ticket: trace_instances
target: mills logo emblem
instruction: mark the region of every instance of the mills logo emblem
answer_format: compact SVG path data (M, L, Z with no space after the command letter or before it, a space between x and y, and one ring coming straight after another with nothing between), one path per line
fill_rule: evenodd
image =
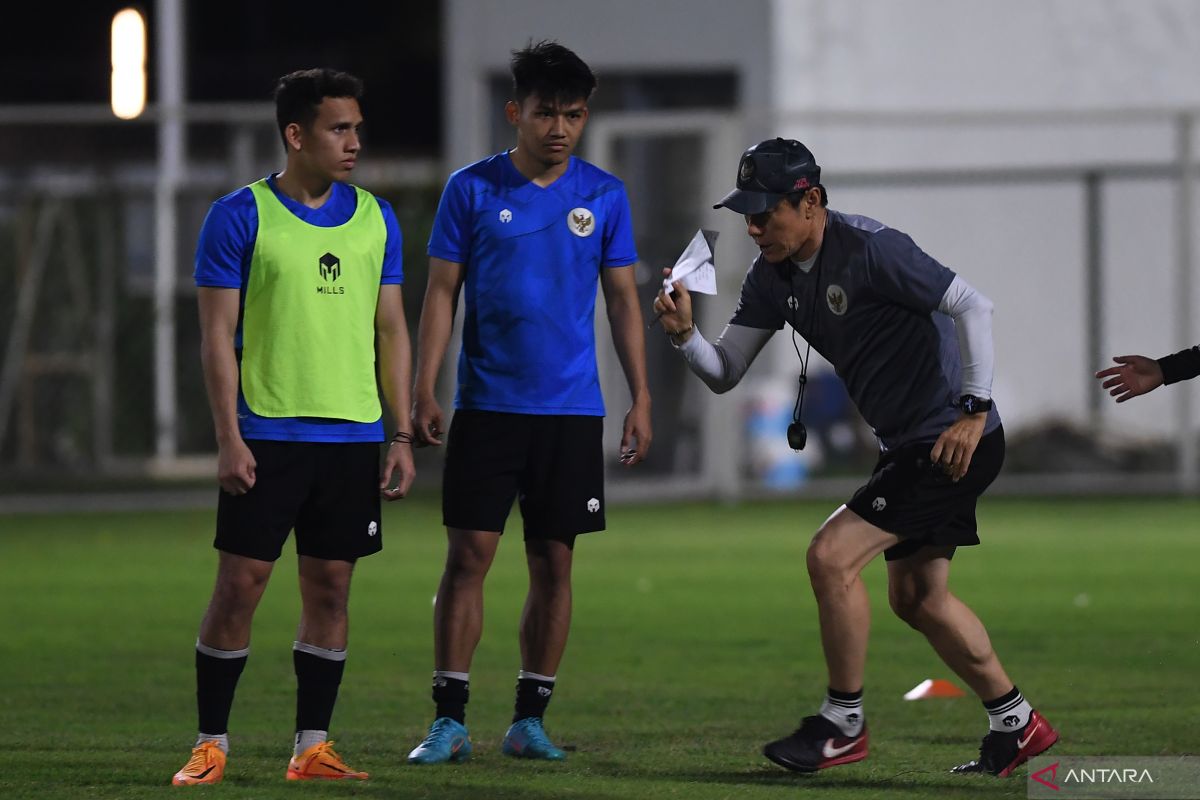
M331 253L327 252L319 258L319 266L321 277L328 282L335 281L340 277L341 273L340 259Z

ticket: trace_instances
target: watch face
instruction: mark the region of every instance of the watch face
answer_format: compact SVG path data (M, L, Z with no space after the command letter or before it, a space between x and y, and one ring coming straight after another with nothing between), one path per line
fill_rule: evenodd
M964 395L960 400L960 406L963 412L969 414L980 413L991 409L991 401L980 398L970 395Z

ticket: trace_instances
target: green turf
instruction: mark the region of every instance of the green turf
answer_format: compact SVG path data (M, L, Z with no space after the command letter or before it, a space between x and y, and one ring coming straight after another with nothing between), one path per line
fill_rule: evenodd
M944 769L973 755L987 724L975 699L904 702L900 695L925 677L950 677L923 640L888 612L881 562L867 569L875 616L865 698L873 737L868 761L810 776L795 776L768 764L759 754L763 742L786 733L819 702L824 682L815 611L802 564L807 539L831 507L827 502L662 506L611 510L608 533L583 538L576 551L574 627L547 726L555 741L575 747L566 764L517 763L498 754L518 667L516 625L526 580L517 537L503 545L488 581L485 632L473 665L470 716L476 756L464 766L414 768L403 761L430 721L431 607L444 549L436 505L426 497L388 508L385 552L361 563L352 595L350 659L332 732L348 762L373 774L367 785L289 785L282 779L290 747L294 692L290 652L297 612L294 556L284 556L256 618L252 654L231 719L233 752L224 785L174 790L165 784L185 759L195 730L192 644L214 572L210 512L0 517L0 798L146 798L174 791L233 798L333 797L544 798L1025 797L1025 775L1007 781L949 776ZM963 551L955 560L951 585L983 618L1006 665L1026 694L1062 731L1061 755L1200 753L1200 592L1200 503L1169 500L986 501L981 511L986 547Z

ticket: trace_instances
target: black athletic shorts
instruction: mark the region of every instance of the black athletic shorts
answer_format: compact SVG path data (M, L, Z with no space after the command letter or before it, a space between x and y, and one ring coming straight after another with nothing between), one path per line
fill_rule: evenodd
M472 410L457 410L449 430L443 480L443 524L450 527L467 530L502 532L514 499L519 499L526 539L552 539L572 544L576 535L605 529L603 442L603 418L598 416L520 414Z
M902 447L882 455L868 483L856 492L846 506L873 525L902 537L903 541L885 551L886 560L898 560L909 556L925 546L966 546L979 544L975 511L977 500L998 475L1004 459L1005 447L1003 428L999 427L981 438L966 474L956 484L929 457L934 442L924 442Z
M246 440L257 464L255 485L244 495L236 496L219 491L215 549L269 562L277 560L290 531L295 530L297 554L328 560L353 561L382 549L381 510L379 491L379 444L370 442L325 443Z

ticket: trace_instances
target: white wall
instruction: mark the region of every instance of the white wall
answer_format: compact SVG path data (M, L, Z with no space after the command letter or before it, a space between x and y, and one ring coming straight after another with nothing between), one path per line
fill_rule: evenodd
M1200 104L1200 3L1187 0L846 0L775 0L773 27L777 79L773 101L779 108L976 110L1117 108Z
M743 104L761 109L771 102L771 51L760 44L771 15L770 0L605 0L596 3L577 0L446 0L444 7L445 66L447 98L444 114L445 144L444 157L453 168L487 155L487 121L501 109L487 108L487 79L497 73L507 74L510 52L523 46L531 39L553 38L572 49L600 74L602 92L604 70L624 71L694 68L698 69L731 68L742 76Z

